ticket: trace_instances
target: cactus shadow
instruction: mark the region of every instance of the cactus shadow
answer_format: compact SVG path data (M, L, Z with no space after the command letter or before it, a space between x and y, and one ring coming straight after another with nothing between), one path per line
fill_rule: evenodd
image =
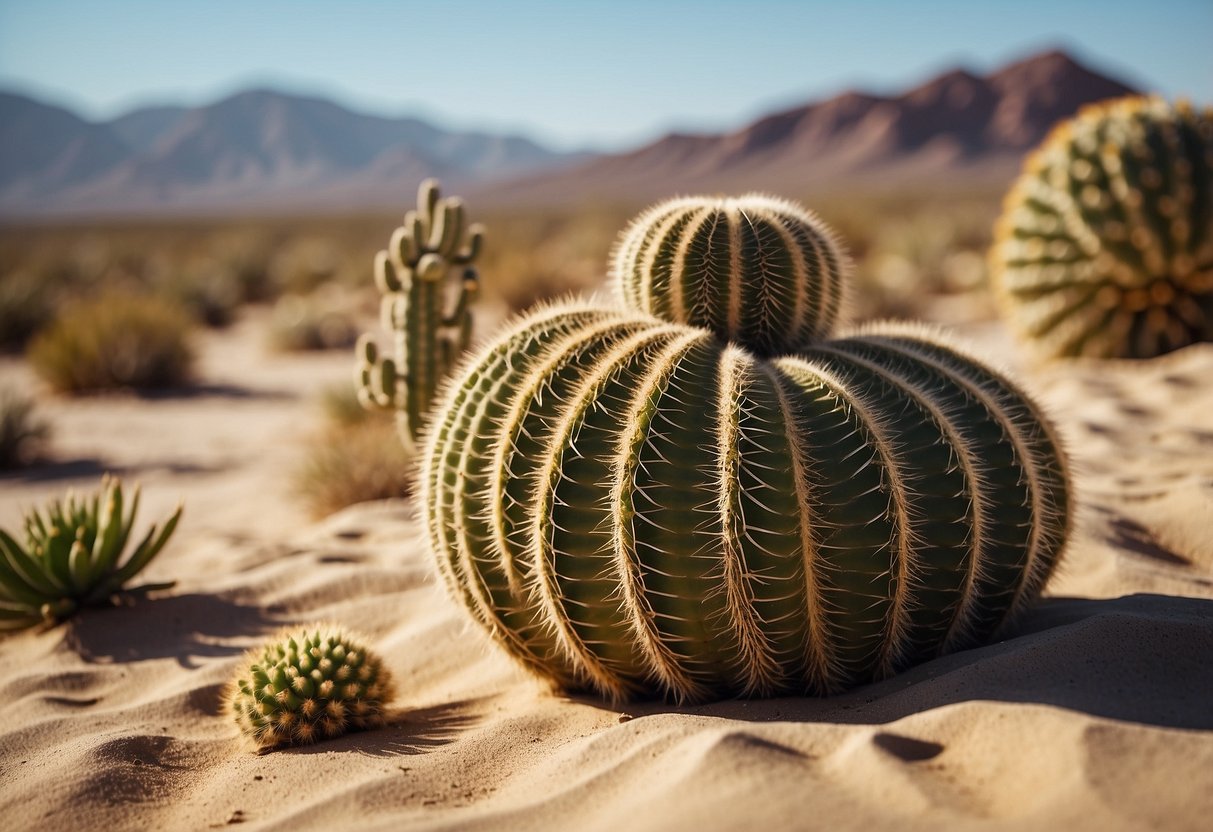
M389 716L387 724L377 729L349 734L314 745L283 748L274 753L307 755L322 753L354 753L364 756L381 758L420 755L454 742L462 732L473 727L481 721L478 704L479 700L472 699L437 705L425 708L404 710Z
M1213 682L1213 600L1152 594L1135 594L1112 599L1052 598L1043 600L998 642L941 657L891 678L833 697L730 701L682 708L654 702L629 704L625 711L633 717L673 711L747 721L794 721L884 725L914 714L964 702L981 701L1048 705L1099 717L1160 727L1213 731L1213 712L1208 699Z
M119 663L174 658L182 668L196 669L200 659L228 657L244 652L243 642L248 636L264 636L279 626L262 609L217 595L201 594L182 594L165 596L139 597L121 608L107 607L86 608L66 623L65 643L84 660L91 663Z

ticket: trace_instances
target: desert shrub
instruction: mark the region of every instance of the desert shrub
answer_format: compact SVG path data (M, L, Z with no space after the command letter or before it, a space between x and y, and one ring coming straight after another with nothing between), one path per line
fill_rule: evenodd
M483 290L489 299L502 301L509 310L517 312L549 299L598 288L604 280L604 263L625 218L608 209L563 215L549 214L533 214L489 216L485 221L491 231L486 241L480 262Z
M353 384L346 383L327 387L321 394L321 406L330 423L336 426L343 427L359 425L375 418L383 418L384 414L365 409L358 400L357 391Z
M134 295L106 295L67 309L30 344L28 356L35 371L54 388L63 392L80 393L124 388L155 389L181 385L190 378L194 355L189 344L190 319L180 308L161 299Z
M296 491L304 499L314 516L323 516L355 503L373 500L405 497L408 492L412 459L403 447L392 419L382 414L371 414L369 418L354 424L333 424L310 440L305 458L296 473Z
M306 236L289 239L282 244L269 263L269 274L272 285L280 292L302 294L310 292L334 280L341 268L341 251L331 240Z
M0 388L0 469L13 469L28 464L40 454L50 433L49 424L35 415L33 400L13 387Z
M349 348L357 341L358 332L350 314L334 307L331 297L288 295L279 300L275 305L270 325L269 338L271 347L283 351L302 351Z
M326 426L308 439L303 460L295 472L295 492L304 499L313 516L323 516L355 503L408 496L412 458L400 441L393 414L383 410L367 411L359 404L354 384L348 383L329 387L320 394L320 405L326 417Z
M178 266L166 263L151 274L150 283L156 294L179 306L186 311L199 323L212 327L224 327L232 322L243 298L243 289L234 273L224 264L210 258L194 259Z
M41 275L29 270L18 270L0 275L0 350L11 351L20 351L33 335L53 318L55 305L53 284L43 279Z

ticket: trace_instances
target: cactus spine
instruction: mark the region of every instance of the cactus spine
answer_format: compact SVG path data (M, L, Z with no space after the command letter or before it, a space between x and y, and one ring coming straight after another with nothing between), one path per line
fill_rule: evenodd
M297 631L286 631L260 648L247 654L226 695L233 715L240 728L262 748L294 744L307 744L320 739L332 738L348 732L383 725L385 704L392 698L392 682L380 659L347 633L327 625Z
M154 523L124 560L123 553L130 541L139 502L138 487L128 505L119 479L106 475L99 492L80 498L70 491L64 500L56 500L42 511L31 511L24 517L25 546L0 528L0 630L21 629L43 622L55 623L76 614L82 607L103 603L118 593L157 556L175 530L182 511L180 505L158 531ZM172 582L134 587L129 592L144 592L174 586Z
M395 357L381 357L373 339L366 334L358 342L359 365L357 369L359 398L364 407L396 410L401 438L410 450L414 447L439 384L453 366L458 355L469 346L472 329L470 305L478 293L479 281L473 262L479 255L484 231L478 223L465 229L465 211L460 199L440 198L438 182L428 179L419 187L418 208L406 214L403 225L393 233L388 250L377 253L374 266L376 284L382 294L381 319L383 327L395 333ZM445 311L451 269L459 270L457 298L449 312Z
M827 694L893 673L915 662L986 639L1039 592L1065 545L1070 514L1065 463L1056 439L1031 400L1001 376L929 333L883 325L840 340L814 340L784 357L763 355L770 342L759 332L759 348L638 309L569 304L539 308L507 329L451 380L426 439L421 486L431 543L447 585L485 629L525 666L565 687L588 689L614 699L656 695L689 702L736 695Z
M1150 357L1199 341L1213 339L1213 107L1198 111L1183 103L1173 106L1158 98L1126 98L1086 108L1074 119L1060 124L1028 161L1024 172L1008 195L992 253L992 271L1007 315L1025 339L1044 356Z
M643 212L621 236L613 256L612 281L628 305L666 320L707 328L726 340L739 340L761 356L793 351L832 332L842 312L851 261L832 230L814 214L794 203L756 193L734 198L691 197L662 202Z

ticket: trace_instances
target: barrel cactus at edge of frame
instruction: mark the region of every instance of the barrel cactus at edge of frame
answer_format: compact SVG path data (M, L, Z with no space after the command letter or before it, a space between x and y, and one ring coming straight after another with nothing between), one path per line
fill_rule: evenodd
M1196 109L1185 103L1173 105L1157 97L1129 97L1089 106L1072 119L1062 122L1027 160L1024 171L1008 195L990 256L993 279L1007 317L1024 340L1042 357L1148 358L1200 341L1213 340L1213 108Z
M611 282L627 305L667 321L705 327L725 340L739 341L760 356L791 352L830 334L843 314L852 262L838 236L818 217L795 202L753 193L734 198L696 196L666 200L642 212L620 236L611 259Z
M876 325L841 339L813 343L793 355L768 359L706 331L621 308L566 304L537 308L479 351L450 381L427 434L420 482L431 544L448 588L491 635L527 668L567 689L590 690L613 700L658 697L687 702L733 697L832 693L883 677L944 652L981 643L1036 595L1055 566L1070 530L1071 506L1064 456L1052 429L1031 400L1003 377L921 328Z

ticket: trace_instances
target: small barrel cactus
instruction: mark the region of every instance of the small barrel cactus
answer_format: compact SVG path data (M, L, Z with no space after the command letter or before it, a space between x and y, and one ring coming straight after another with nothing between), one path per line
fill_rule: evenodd
M33 511L25 516L25 546L4 530L0 530L0 630L25 628L43 622L57 622L69 617L85 606L103 603L119 592L157 556L174 532L183 508L179 506L158 531L154 523L131 553L122 559L132 532L139 501L139 491L136 487L127 512L121 481L106 475L99 492L81 499L69 492L64 501L56 500L41 512ZM172 583L142 585L125 591L143 592L170 587Z
M372 337L363 335L358 344L357 382L363 407L395 410L404 446L412 451L438 387L470 341L472 329L470 304L479 292L478 276L472 264L479 254L484 230L477 224L465 228L465 211L460 199L439 197L438 182L428 179L420 186L417 210L406 213L404 224L393 233L388 250L377 253L374 268L376 284L383 296L381 304L382 327L396 333L395 357L381 357ZM459 288L453 309L444 312L451 268L459 268Z
M842 313L851 261L832 230L814 214L794 203L754 193L736 198L691 197L662 202L643 212L621 236L612 259L612 280L619 294L634 308L672 322L704 327L726 340L738 340L760 356L792 351L830 334Z
M767 356L770 341L725 340L716 331L653 317L625 292L632 309L575 304L541 307L488 344L451 384L428 433L421 484L431 544L448 586L483 626L524 665L566 687L592 690L614 699L653 695L689 702L737 695L826 694L880 678L945 651L984 641L1037 594L1059 558L1071 522L1066 467L1058 441L1032 401L1005 378L931 334L883 325L840 340L811 340L785 356Z
M393 695L390 675L378 657L356 639L338 628L323 625L296 631L286 631L257 650L248 653L228 691L228 701L237 724L261 748L308 743L384 724L386 707Z
M1027 162L1023 173L1008 196L991 256L994 280L1011 323L1042 356L1151 357L1195 342L1213 339L1213 107L1198 111L1185 103L1173 106L1158 98L1127 98L1085 108L1077 117L1058 126Z

